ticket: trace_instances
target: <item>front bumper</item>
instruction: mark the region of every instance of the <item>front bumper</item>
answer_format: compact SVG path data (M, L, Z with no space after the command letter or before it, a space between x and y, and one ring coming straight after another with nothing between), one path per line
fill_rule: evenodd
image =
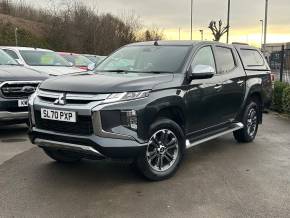
M94 135L88 136L78 136L66 134L62 134L58 133L39 129L32 127L29 132L29 136L32 143L37 145L42 148L47 148L64 150L68 150L85 154L89 154L93 156L99 157L120 158L133 158L137 156L146 149L146 145L133 140L128 140L113 138L107 138L99 137Z
M102 104L101 101L91 102L87 104L80 105L76 104L56 105L50 102L48 102L36 96L33 103L29 108L31 125L29 133L30 139L32 143L37 145L42 148L47 148L73 151L97 157L122 158L134 158L147 147L145 140L139 138L137 132L126 128L120 125L116 126L113 128L104 129L102 123L103 120L100 112L107 111L116 111L116 107L120 110L134 109L138 110L143 107L141 99L139 102L134 101L132 104L128 103L108 104ZM88 117L91 119L93 131L81 131L87 128L82 121L73 124L63 123L56 121L52 121L42 120L40 116L41 108L52 109L57 110L72 111L76 112L78 117L83 119ZM61 126L56 129L57 125ZM138 107L135 106L136 103Z
M27 107L18 108L18 99L9 99L1 98L0 96L0 122L3 123L7 123L15 121L15 122L19 121L23 121L24 122L28 120L28 111Z

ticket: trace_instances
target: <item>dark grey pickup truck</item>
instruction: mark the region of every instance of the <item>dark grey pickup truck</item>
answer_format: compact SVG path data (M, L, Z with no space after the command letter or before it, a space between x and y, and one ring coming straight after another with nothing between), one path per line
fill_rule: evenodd
M23 66L19 64L12 58L7 54L4 51L0 50L0 125L14 124L28 122L28 98L35 90L41 81L48 78L47 74L40 73L34 70L28 69Z
M229 45L215 42L185 41L157 41L131 44L123 47L112 54L101 63L94 72L81 73L49 79L43 82L29 100L30 123L30 138L32 142L42 148L48 156L59 162L76 162L82 159L125 158L132 159L134 164L146 178L153 180L160 180L168 178L174 174L178 168L186 149L231 132L238 142L250 142L254 140L258 130L258 125L262 123L263 109L271 102L272 86L270 70L262 54L258 49L242 44Z

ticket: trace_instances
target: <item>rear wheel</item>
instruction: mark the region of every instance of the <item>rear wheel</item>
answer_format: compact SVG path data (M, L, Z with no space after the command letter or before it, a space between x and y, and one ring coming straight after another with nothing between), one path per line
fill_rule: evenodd
M73 163L78 162L82 159L81 158L79 155L68 151L58 150L43 148L44 151L49 157L58 162L65 163Z
M258 121L259 111L259 107L257 102L253 100L251 100L248 104L244 112L242 119L242 123L244 124L244 128L240 130L234 132L234 136L237 141L240 142L251 142L255 139L258 129Z
M168 119L162 119L152 124L150 134L151 136L147 145L146 149L143 154L140 155L135 162L140 172L147 178L154 181L163 180L168 178L172 176L177 170L181 162L184 150L184 140L183 133L180 127L174 122Z

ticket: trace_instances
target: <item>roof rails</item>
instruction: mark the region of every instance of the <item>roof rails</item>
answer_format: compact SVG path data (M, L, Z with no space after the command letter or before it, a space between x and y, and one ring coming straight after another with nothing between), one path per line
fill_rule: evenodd
M246 43L236 42L232 42L233 45L250 45Z

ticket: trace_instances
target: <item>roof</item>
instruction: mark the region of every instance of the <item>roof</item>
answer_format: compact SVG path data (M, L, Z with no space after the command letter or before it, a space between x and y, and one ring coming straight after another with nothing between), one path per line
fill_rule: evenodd
M149 45L153 45L157 42L159 44L157 45L178 46L194 46L202 44L214 44L225 45L229 45L224 43L213 41L209 41L191 40L159 40L161 41L153 41L139 42L130 44L127 46L133 46L138 45L142 46Z
M2 49L8 48L6 49L10 48L8 49L23 50L31 50L46 51L51 51L53 50L38 48L28 47L24 47L10 46L0 46L1 50Z

